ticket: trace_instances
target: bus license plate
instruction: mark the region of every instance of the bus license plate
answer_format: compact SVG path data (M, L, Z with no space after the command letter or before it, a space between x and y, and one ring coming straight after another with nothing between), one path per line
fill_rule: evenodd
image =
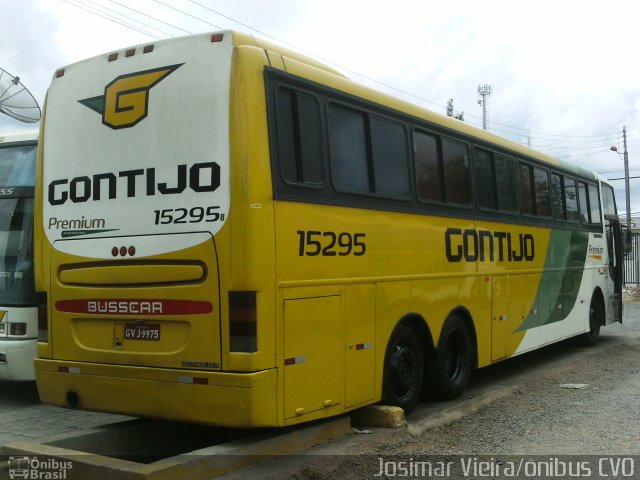
M160 325L156 324L125 324L124 338L128 340L137 340L160 341Z

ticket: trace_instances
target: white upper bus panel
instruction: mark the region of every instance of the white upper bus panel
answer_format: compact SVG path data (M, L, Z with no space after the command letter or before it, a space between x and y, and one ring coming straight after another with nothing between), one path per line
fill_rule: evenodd
M48 92L43 149L43 226L50 243L63 239L182 233L195 231L217 233L227 217L229 205L229 102L232 43L231 33L223 32L216 35L207 34L160 41L100 56L65 67L55 74Z

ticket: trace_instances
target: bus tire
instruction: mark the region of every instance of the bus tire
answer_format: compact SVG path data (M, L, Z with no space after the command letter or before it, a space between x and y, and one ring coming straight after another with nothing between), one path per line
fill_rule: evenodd
M424 353L414 331L407 326L401 324L395 328L390 338L386 352L383 377L383 403L403 408L407 415L411 412L420 398L423 384Z
M589 320L590 330L582 334L578 337L578 343L582 346L593 346L598 342L600 334L600 330L605 315L603 303L600 296L596 293L594 293L591 300L589 310Z
M468 328L464 320L456 315L452 315L446 321L439 338L431 374L433 392L436 398L442 400L449 400L457 398L463 394L469 381L473 363L473 352L472 339Z

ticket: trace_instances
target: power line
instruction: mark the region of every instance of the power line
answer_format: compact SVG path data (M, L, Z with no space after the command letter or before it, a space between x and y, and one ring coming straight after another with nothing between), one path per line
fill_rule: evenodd
M200 18L190 14L177 8L159 0L153 0L153 1L171 9L178 12L209 25L214 27L218 29L222 29L223 28L212 23L206 21Z
M170 33L165 31L134 18L100 4L93 0L83 0L96 6L94 8L99 8L112 13L120 16L130 21L134 22L161 33L165 35L171 37L175 37ZM111 17L113 15L105 14ZM159 39L163 37L155 37Z
M493 121L487 121L493 131L513 136L524 136L533 141L533 148L549 151L580 150L592 150L601 145L615 141L609 137L620 130L601 130L597 132L576 134L571 135L540 132ZM313 56L326 63L391 90L419 101L445 109L445 106L375 79L313 54L305 53L293 45L236 19L199 2L194 0L187 0L191 3L214 14L225 18L237 24L303 53ZM121 7L188 34L192 33L172 23L169 23L123 4L114 0L109 1ZM221 30L223 28L188 12L159 0L152 0L156 3ZM155 38L160 38L136 27L117 21L113 18L90 11L82 6L73 4L68 0L63 0L68 3L126 27ZM120 13L124 17L170 36L171 34L146 24ZM467 113L467 117L481 120L480 117ZM583 145L583 139L593 139L588 145ZM571 143L580 143L580 146L572 146ZM503 127L508 130L493 127L494 125ZM595 140L606 136L608 139ZM539 142L548 142L541 145ZM636 132L640 135L640 129Z
M102 18L114 23L156 39L160 39L161 37L145 31L132 25L123 22L110 15L107 15L93 8L83 4L79 4L75 3L71 0L63 0L65 3ZM76 2L79 0L75 0Z
M154 17L143 12L141 12L131 7L118 2L114 0L108 0L122 7L132 11L138 14L151 19L158 22L176 29L188 34L193 33L189 31Z

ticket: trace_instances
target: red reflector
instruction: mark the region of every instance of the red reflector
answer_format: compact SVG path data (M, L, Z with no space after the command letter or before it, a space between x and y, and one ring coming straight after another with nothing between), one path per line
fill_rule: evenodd
M128 253L130 256L134 256L136 252L136 250L134 246L130 246L128 249Z
M108 56L108 61L111 62L117 60L118 57L118 53L113 53Z
M194 384L207 385L208 383L208 379L206 378L197 377L193 377L193 382Z
M130 57L134 55L135 55L135 49L130 49L126 51L125 54L126 57Z
M306 360L304 356L298 356L296 357L288 358L284 360L284 365L287 366L292 365L305 363Z
M119 251L117 247L113 247L111 252L113 257L117 257Z
M60 77L64 76L65 72L65 70L63 69L61 69L56 72L56 78L60 78Z
M148 45L143 48L143 53L148 53L153 52L154 46L155 45Z
M121 247L120 248L120 252L119 250L120 255L124 257L125 255L126 257L127 252L127 248L123 246Z
M58 366L58 371L61 373L69 373L69 367L63 366Z
M211 42L213 43L220 42L223 40L224 35L222 34L213 34L211 38Z

